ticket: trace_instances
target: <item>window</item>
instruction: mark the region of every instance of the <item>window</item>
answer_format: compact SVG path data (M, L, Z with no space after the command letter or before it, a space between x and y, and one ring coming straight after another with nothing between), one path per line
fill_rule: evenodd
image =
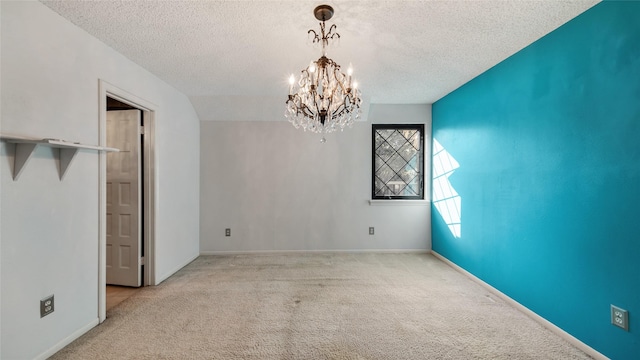
M372 156L373 160L372 169L372 199L424 199L423 175L424 157L424 125L420 124L408 125L372 124Z

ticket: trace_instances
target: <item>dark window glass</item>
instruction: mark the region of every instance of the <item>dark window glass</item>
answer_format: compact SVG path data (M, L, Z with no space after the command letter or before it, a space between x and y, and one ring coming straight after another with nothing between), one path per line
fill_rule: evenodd
M372 155L373 159L372 190L372 199L424 199L423 184L424 142L423 135L425 126L421 124L413 125L402 125L372 124Z

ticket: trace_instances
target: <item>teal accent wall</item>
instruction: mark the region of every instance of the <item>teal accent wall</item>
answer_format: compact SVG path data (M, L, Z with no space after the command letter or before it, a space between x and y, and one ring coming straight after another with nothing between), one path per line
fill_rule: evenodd
M448 179L461 197L461 237L454 237L436 210L432 211L432 246L434 250L611 359L640 359L640 1L606 1L597 5L433 104L433 135L461 166ZM610 324L610 303L628 309L630 317L630 333Z

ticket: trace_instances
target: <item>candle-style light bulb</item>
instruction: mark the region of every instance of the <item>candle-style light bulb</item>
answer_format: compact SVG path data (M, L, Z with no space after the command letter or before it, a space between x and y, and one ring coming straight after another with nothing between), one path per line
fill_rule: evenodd
M308 70L310 74L312 82L311 83L313 86L317 85L316 66L315 62L311 62L309 66Z
M348 68L347 71L347 82L349 89L351 86L353 70L351 63L350 63Z
M292 73L289 78L289 95L293 95L293 86L295 82L295 77Z

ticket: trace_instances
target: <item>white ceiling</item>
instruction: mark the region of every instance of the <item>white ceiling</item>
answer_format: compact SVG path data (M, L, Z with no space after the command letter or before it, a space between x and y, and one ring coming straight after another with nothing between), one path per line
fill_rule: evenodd
M193 104L201 120L276 120L283 119L289 74L296 73L320 56L320 50L306 34L309 29L319 30L318 22L313 15L314 7L325 2L334 7L336 15L327 23L336 25L341 41L328 49L328 56L345 68L352 62L365 102L380 104L418 104L432 103L594 5L600 0L516 0L330 1L291 0L273 1L55 1L41 0L44 4L187 95Z

